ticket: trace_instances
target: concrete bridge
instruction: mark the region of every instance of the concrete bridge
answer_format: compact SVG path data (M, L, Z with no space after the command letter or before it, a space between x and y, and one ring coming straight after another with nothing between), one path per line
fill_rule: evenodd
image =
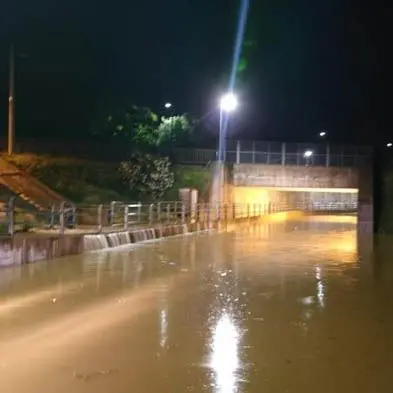
M367 147L339 146L324 144L300 144L268 142L228 141L225 154L226 172L225 199L232 203L286 203L293 206L299 206L314 210L358 211L358 221L368 226L372 231L373 213L373 200L372 149ZM184 152L179 149L178 157L181 162L193 164L214 162L216 158L216 152L212 150L197 150Z

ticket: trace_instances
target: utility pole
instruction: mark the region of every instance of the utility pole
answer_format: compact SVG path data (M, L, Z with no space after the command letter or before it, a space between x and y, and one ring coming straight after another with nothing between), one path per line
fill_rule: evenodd
M15 127L15 58L14 47L15 46L11 45L9 53L9 88L8 111L8 154L11 155L14 153Z

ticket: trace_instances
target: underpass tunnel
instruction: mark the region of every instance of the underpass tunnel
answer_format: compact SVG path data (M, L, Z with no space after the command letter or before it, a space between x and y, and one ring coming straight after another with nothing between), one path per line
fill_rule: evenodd
M262 205L267 206L276 205L281 207L285 206L289 209L300 210L318 213L355 213L358 209L358 190L350 188L333 189L317 188L290 188L270 187L248 186L235 186L233 189L233 203L241 205Z

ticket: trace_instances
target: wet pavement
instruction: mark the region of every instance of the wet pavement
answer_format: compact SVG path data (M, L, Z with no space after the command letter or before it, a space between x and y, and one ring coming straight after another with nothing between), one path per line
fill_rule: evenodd
M212 233L173 238L141 246L129 246L118 249L0 270L0 391L6 393L91 393L117 393L248 392L389 393L393 391L393 241L372 247L372 239L358 233L352 217L319 217L297 222L257 224L228 233Z

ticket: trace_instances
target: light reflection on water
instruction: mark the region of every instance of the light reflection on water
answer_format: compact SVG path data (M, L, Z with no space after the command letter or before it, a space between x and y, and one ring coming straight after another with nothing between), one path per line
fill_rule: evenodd
M324 285L322 281L322 271L320 266L316 266L315 271L316 269L317 288L317 296L319 303L320 307L323 308L325 307L324 297L325 297L324 289Z
M239 352L240 338L240 334L234 320L228 312L223 312L219 318L213 329L211 344L211 355L209 365L213 371L214 375L214 381L212 385L214 386L214 391L218 393L233 393L238 391L238 384L239 382L236 373L240 365Z
M5 335L23 323L39 330L42 324L81 313L81 319L90 307L110 303L101 318L109 321L121 314L127 321L114 323L107 331L99 332L98 339L86 334L81 343L72 338L72 330L59 331L64 343L49 342L58 348L56 360L42 347L22 354L15 361L17 366L25 360L30 367L20 368L18 374L0 372L0 386L12 387L11 391L36 392L32 378L43 379L47 375L57 376L41 392L62 391L62 385L75 393L136 391L143 393L156 391L171 392L257 393L272 392L367 393L371 391L389 393L393 392L393 382L390 371L393 366L393 285L392 242L388 241L374 250L369 239L358 233L353 218L336 220L321 217L297 222L244 226L235 232L173 239L138 249L76 257L61 263L39 264L12 271L7 277L8 302L0 303L0 363L10 360L1 349ZM93 382L68 385L70 377L64 370L64 365L90 370L115 369L117 373ZM144 292L148 286L153 295L149 302L143 298L132 303L128 298ZM115 312L111 301L120 297L125 300ZM93 329L100 321L98 313L88 324ZM128 318L139 306L140 314ZM11 304L18 305L18 312L13 311Z

